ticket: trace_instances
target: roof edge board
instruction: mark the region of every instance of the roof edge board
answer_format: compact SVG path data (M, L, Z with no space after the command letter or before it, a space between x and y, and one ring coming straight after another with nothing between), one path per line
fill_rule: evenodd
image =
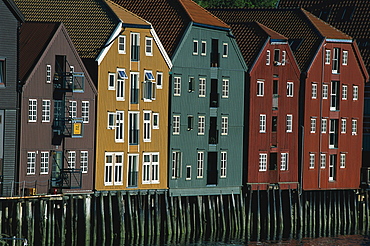
M326 39L326 42L330 42L343 43L353 43L353 40L351 39Z
M122 24L124 24L120 21L117 25L115 29L105 44L102 48L100 52L95 60L95 62L96 60L99 66L100 64L109 50L112 45L114 40L120 35L122 28Z
M212 29L220 30L224 31L228 31L231 29L229 28L221 27L210 25L204 24L193 22L193 25L196 26L207 28Z
M173 66L172 62L165 49L158 36L153 27L152 27L150 31L150 32L153 37L155 42L156 42L159 49L159 50L164 58L166 63L170 70L171 70Z

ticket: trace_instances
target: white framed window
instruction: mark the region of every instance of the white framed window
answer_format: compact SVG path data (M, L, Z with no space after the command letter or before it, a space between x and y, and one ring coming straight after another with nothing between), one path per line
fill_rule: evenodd
M259 131L261 133L265 133L266 131L266 115L264 114L260 114L260 121L259 126L260 124Z
M342 54L342 65L347 65L348 63L348 51L346 51L344 50Z
M194 77L189 77L188 90L188 92L194 92L194 89L195 85L194 87L195 81Z
M354 85L353 88L353 100L358 100L358 86Z
M123 153L118 152L120 153L114 153L114 184L117 185L122 185L123 183Z
M198 40L193 40L193 55L198 55Z
M138 165L139 155L137 154L128 154L128 158L127 173L127 187L137 187L138 185Z
M260 153L259 156L259 171L266 171L267 169L267 154L265 153Z
M322 119L321 124L321 133L326 133L327 131L327 119Z
M174 77L174 96L180 96L181 94L181 77Z
M172 130L173 135L179 135L180 133L180 115L174 115L173 118L173 127L172 125L173 132Z
M115 129L116 123L116 113L114 112L108 112L107 115L108 120L107 123L107 129Z
M40 169L40 174L48 174L49 168L49 152L41 152L41 156Z
M188 125L187 126L187 130L189 131L193 130L194 124L194 119L193 115L188 115L187 117L187 121Z
M186 168L186 175L185 179L187 180L191 180L191 165L187 165Z
M312 83L311 97L312 99L316 99L317 97L317 84L316 83Z
M31 175L35 174L36 158L36 152L27 152L27 175Z
M286 63L286 51L282 51L282 57L281 64L284 66Z
M286 132L292 132L292 127L293 123L292 121L293 115L289 114L286 116Z
M225 151L221 151L221 159L220 176L222 178L226 178L227 172L227 152Z
M330 109L331 111L335 111L339 109L339 97L340 91L339 82L337 81L331 81L331 86L330 103Z
M46 65L46 83L51 83L51 65Z
M151 111L143 111L143 141L146 142L151 142Z
M142 97L145 103L146 102L151 102L151 101L156 99L156 85L154 77L152 73L152 71L146 70L144 72L145 76L145 80L142 83Z
M228 57L229 50L228 47L228 43L223 43L223 56L224 58Z
M201 44L201 54L202 56L206 56L206 41L202 41Z
M162 89L163 83L163 73L161 72L157 72L156 75L156 83L157 81L156 85L158 89Z
M345 134L346 132L346 131L347 125L346 127L347 123L346 125L346 119L341 119L341 133Z
M199 97L205 97L206 91L206 79L204 78L199 78Z
M42 100L42 122L50 122L50 115L51 101L49 100Z
M69 109L69 114L70 118L75 119L73 118L77 118L77 101L70 101L69 104L70 102Z
M72 75L75 71L75 70L74 66L70 65L69 67L70 69L70 73L72 73Z
M327 49L325 51L325 64L330 64L331 56L331 50Z
M124 69L117 69L117 75L116 92L116 100L119 101L124 101L125 99L125 79L128 79L127 74L126 74Z
M221 121L221 135L228 135L228 116L222 116Z
M326 155L327 154L323 153L322 152L321 157L320 163L322 164L320 166L323 170L326 166Z
M204 135L205 133L205 116L198 116L198 135Z
M129 119L128 130L129 134L128 135L129 141L129 145L138 145L139 143L139 112L131 111L130 111L128 115Z
M339 57L340 49L338 48L333 48L332 66L332 73L338 73L339 71Z
M357 135L357 119L352 119L352 135Z
M281 153L281 160L280 169L281 171L285 171L288 170L288 164L289 160L288 155L289 157L288 153Z
M159 129L159 113L153 113L153 129Z
M124 35L120 35L118 38L118 53L121 54L126 54L126 36Z
M124 142L124 111L117 111L116 113L116 117L115 134L115 142L120 143Z
M37 99L29 99L28 116L28 122L36 122L37 120Z
M310 169L314 169L315 167L315 153L310 153L309 158L309 167Z
M115 73L108 73L108 90L115 90Z
M229 79L223 79L222 82L222 98L228 98L229 96Z
M132 33L130 34L131 40L131 52L130 57L131 61L139 61L140 57L140 34L138 33Z
M5 77L6 71L6 60L4 58L0 58L0 87L4 87L5 86L5 82L6 76Z
M287 82L287 97L293 97L294 90L294 86L293 82Z
M345 168L346 166L346 153L341 153L340 156L340 168Z
M109 185L113 185L113 161L114 153L106 152L105 155L105 162L104 179L104 183L106 186Z
M316 118L312 118L311 116L310 123L310 133L315 133L316 131Z
M342 100L347 100L347 95L348 89L347 85L342 85Z
M270 65L271 59L271 54L270 50L267 50L266 53L266 65Z
M138 104L139 100L139 73L135 72L131 72L130 75L130 103L133 104Z
M173 151L172 154L172 170L171 175L172 179L180 178L180 174L182 159L182 153L179 151Z
M323 89L322 93L322 97L323 99L327 99L328 97L328 84L323 84L323 88L321 89Z
M264 81L258 80L257 83L257 96L264 96Z
M80 167L82 171L82 173L87 173L88 171L88 151L81 151L80 154Z
M76 169L76 152L74 151L68 151L68 168L74 169L75 167Z
M89 101L82 101L81 111L81 115L83 120L83 123L89 123Z
M145 50L146 56L152 56L153 54L153 38L151 37L146 37L145 40Z
M204 151L198 151L197 154L197 178L203 178L204 166Z

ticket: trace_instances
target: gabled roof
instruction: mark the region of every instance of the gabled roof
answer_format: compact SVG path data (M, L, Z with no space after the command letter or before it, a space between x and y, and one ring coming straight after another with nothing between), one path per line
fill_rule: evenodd
M338 30L324 23L302 9L294 8L296 9L209 9L211 12L227 23L239 23L256 21L281 34L288 38L292 49L295 55L296 59L301 71L308 71L312 61L325 38L342 38L351 39Z
M107 41L119 22L117 18L106 4L106 3L101 0L14 0L18 7L22 12L25 17L26 21L57 22L63 22L79 54L83 58L96 58L100 51Z
M206 27L226 29L228 30L229 26L222 21L211 14L206 10L202 8L191 0L147 0L143 1L139 0L112 0L116 3L122 6L132 12L140 16L152 24L162 43L169 56L172 57L183 35L189 24L194 23Z
M16 5L13 0L3 0L3 1L5 4L10 10L13 14L19 21L24 22L24 17L23 15Z
M62 23L45 23L27 22L22 24L19 35L19 78L23 84L33 69L48 45L49 45L50 41L61 24Z

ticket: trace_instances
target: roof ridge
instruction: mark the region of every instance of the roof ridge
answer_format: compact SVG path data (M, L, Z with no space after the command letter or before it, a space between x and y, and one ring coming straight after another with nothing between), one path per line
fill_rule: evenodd
M274 34L283 38L287 40L289 39L280 33L268 27L257 21L254 22L267 34L267 35L271 37L272 36L268 33L270 32L274 33Z

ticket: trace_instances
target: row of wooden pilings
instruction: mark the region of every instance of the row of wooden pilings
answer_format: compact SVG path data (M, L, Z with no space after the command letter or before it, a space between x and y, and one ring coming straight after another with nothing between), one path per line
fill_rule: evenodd
M24 197L8 199L0 199L0 226L2 237L0 241L10 243L11 239L17 238L16 245L22 245L26 239L29 245L128 245L134 244L153 245L188 243L202 240L215 241L241 240L245 242L277 240L289 238L320 237L329 237L338 235L361 234L369 235L370 229L370 220L369 191L365 190L305 191L301 194L296 190L282 190L273 188L268 190L248 190L240 194L174 197L169 196L167 191L142 191L135 193L122 191L114 192L99 192L92 194L71 194L67 195Z

